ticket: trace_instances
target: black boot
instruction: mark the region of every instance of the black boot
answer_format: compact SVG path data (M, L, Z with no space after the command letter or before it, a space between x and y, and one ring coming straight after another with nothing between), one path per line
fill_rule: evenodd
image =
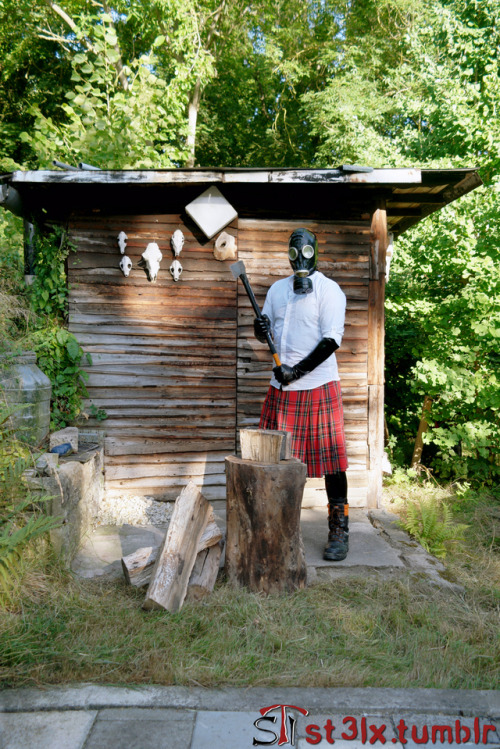
M329 528L328 541L324 550L323 559L330 561L340 561L346 558L349 547L348 514L348 507L347 503L329 503L328 510L328 522Z
M346 556L348 551L349 545L348 510L347 491L347 480L345 472L340 472L325 475L325 486L328 498L328 523L329 527L328 542L325 548L323 556L325 560L332 561L342 561Z

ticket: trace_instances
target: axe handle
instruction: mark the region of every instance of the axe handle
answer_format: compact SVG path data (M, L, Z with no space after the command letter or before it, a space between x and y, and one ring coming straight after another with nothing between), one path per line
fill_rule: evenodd
M262 318L263 317L258 304L256 300L247 277L246 274L241 273L240 277L254 310L257 317ZM281 366L281 362L275 346L272 340L271 336L268 331L266 334L266 339L274 360L277 366Z

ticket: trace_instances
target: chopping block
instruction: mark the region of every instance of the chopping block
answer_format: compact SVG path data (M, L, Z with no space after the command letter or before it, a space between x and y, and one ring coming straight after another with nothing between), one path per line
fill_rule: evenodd
M307 472L307 466L296 458L280 459L278 451L277 462L273 463L230 456L225 459L227 503L226 558L225 567L229 582L238 587L246 587L254 592L271 593L291 592L306 586L307 570L300 526L300 513Z

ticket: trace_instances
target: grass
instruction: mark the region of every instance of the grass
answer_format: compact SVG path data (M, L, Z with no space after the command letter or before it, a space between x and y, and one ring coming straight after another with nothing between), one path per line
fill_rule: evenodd
M27 554L9 603L0 612L0 683L4 686L59 684L80 681L99 683L228 686L367 686L495 689L500 685L499 607L500 603L499 504L487 494L465 498L449 492L446 498L458 520L467 523L466 541L454 546L445 561L451 576L465 587L464 594L432 587L424 578L387 582L362 579L315 585L291 595L263 597L219 583L212 595L203 602L187 605L177 614L141 611L144 592L118 584L77 580L67 572L40 542ZM417 489L394 485L387 490L388 502L395 505Z

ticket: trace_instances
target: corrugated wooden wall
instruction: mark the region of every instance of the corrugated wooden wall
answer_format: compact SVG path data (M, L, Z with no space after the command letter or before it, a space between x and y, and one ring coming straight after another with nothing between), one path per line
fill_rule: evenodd
M228 267L234 260L219 262L213 256L213 241L201 243L179 215L104 217L74 217L70 227L71 240L79 250L69 258L70 328L94 362L89 368L89 402L109 415L104 422L88 421L105 431L105 478L108 497L134 494L174 500L188 480L195 480L209 499L225 498L224 456L235 452L238 428L257 425L273 364L266 346L256 341L253 334L253 311L241 283L237 285ZM367 365L370 228L369 222L300 222L241 219L226 229L238 238L238 258L244 261L253 288L261 305L270 284L291 273L287 257L288 238L293 229L306 225L317 234L320 248L319 269L338 282L348 298L344 340L337 354L343 392L349 464L349 498L352 505L365 506L367 493ZM136 266L148 243L155 240L164 254L157 283L149 283L145 271ZM175 284L168 270L174 256L169 243L175 229L181 229L187 239L180 257L184 270L180 281ZM121 258L116 237L122 229L128 236L127 253L134 265L127 279L117 267ZM324 490L323 479L309 479L306 495Z
M225 498L224 457L235 451L236 387L236 285L228 266L231 261L219 262L213 257L213 242L201 244L178 215L73 218L70 227L71 240L79 250L69 258L68 274L70 286L70 329L93 359L93 365L88 367L90 404L106 411L108 418L100 423L90 420L89 424L105 430L105 478L108 495L117 496L134 494L174 499L190 478L199 484L208 499ZM145 271L136 266L148 243L157 242L163 255L157 283L149 283ZM180 259L183 269L180 281L175 283L168 271L174 255L169 240L176 229L182 229L186 240ZM132 274L125 279L118 267L121 257L116 236L123 230L129 236L126 252L133 262ZM237 236L237 225L227 229Z
M287 256L288 238L295 228L306 226L317 235L319 244L319 270L339 283L347 298L347 306L345 332L341 348L336 353L342 386L349 467L348 473L349 501L354 506L366 506L368 481L367 466L368 393L367 366L368 342L368 304L370 249L370 225L368 221L343 223L248 220L239 219L239 259L244 261L252 287L262 307L268 287L278 279L290 275L291 271ZM253 311L241 284L238 290L238 402L237 415L239 428L258 425L261 408L268 387L273 364L267 346L256 341L253 332ZM305 493L324 490L324 479L308 479Z

